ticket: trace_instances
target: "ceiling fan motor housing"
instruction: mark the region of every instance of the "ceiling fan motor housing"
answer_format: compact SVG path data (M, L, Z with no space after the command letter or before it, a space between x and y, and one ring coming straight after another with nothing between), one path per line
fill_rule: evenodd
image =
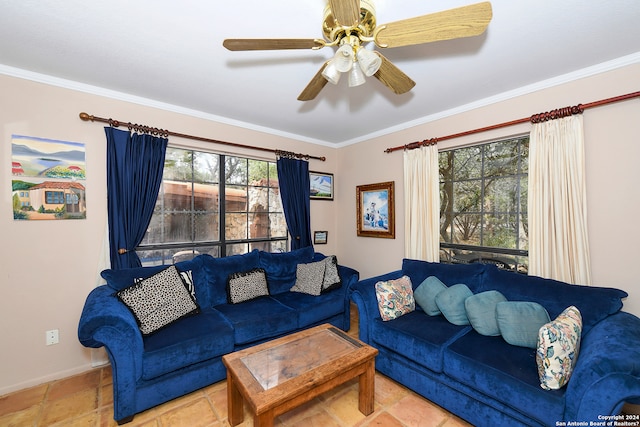
M372 37L376 26L375 9L371 0L360 0L360 22L355 26L350 26L337 22L328 3L325 8L322 28L325 39L330 42L334 42L346 36L349 32L365 37Z

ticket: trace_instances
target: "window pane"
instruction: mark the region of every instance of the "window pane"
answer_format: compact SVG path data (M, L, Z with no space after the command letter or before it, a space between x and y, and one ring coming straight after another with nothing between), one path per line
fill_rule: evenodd
M472 180L470 181L454 182L453 187L453 193L454 205L453 210L457 213L477 213L481 212L482 192L481 180Z
M269 163L265 161L254 160L250 159L248 163L249 171L249 176L248 183L252 185L268 186L269 168Z
M519 153L518 144L518 140L509 140L485 145L485 169L484 176L487 177L511 175L518 173Z
M198 183L219 183L219 155L210 153L198 152L194 152L193 158L194 166L194 181Z
M518 184L520 180L515 177L509 177L507 178L495 178L491 180L487 180L487 184L485 188L484 200L486 212L494 212L513 213L517 211L519 202Z
M270 242L271 246L269 252L286 252L287 250L287 241L285 240L281 240L279 241L274 241Z
M236 157L226 157L225 164L225 182L228 184L247 184L247 159Z
M282 202L280 196L279 188L278 187L274 188L269 188L269 212L283 212Z
M501 214L491 215L493 214L485 215L485 225L482 245L493 247L513 249L517 249L516 243L517 237L517 215Z
M227 213L225 217L225 238L228 240L232 240L247 239L247 214L243 213L237 214Z
M269 216L267 212L257 213L258 212L249 214L249 238L253 239L260 238L269 238Z
M191 181L193 174L193 151L168 147L166 151L163 176L163 180L186 181Z
M453 163L453 179L457 180L466 179L478 178L482 176L482 146L475 146L456 150L455 149Z
M236 186L228 185L225 190L225 208L226 212L247 212L247 187L241 186Z
M219 212L196 212L194 216L194 220L195 234L194 232L195 241L219 241Z
M459 214L454 217L453 226L453 242L456 243L468 245L481 245L480 241L481 215L475 214Z
M181 212L166 211L162 216L164 224L164 237L162 243L188 242L192 242L193 231L192 216L188 211L187 213Z
M269 202L269 189L266 187L248 187L248 191L249 209L250 212L265 212L268 210Z
M226 246L226 252L227 256L235 255L240 254L244 254L249 252L249 244L247 243L240 243L238 244L230 244Z
M270 237L274 238L281 237L287 237L288 231L285 218L283 213L272 213L269 215L270 223L270 233L271 233Z

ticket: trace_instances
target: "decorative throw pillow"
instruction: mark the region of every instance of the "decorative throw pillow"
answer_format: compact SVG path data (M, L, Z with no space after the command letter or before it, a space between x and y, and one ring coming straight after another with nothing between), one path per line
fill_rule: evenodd
M470 297L465 300L465 307L470 324L479 334L487 336L500 336L500 331L496 317L496 307L499 302L504 302L508 300L499 292L494 290L492 291L487 291L476 294Z
M334 255L326 257L324 260L326 266L324 276L322 287L322 294L331 290L340 288L342 285L342 280L340 276L339 276L337 259L338 258Z
M408 276L402 276L401 278L387 281L380 281L375 284L376 297L378 301L378 306L381 317L383 321L389 321L415 310L415 301L413 295L412 285Z
M507 301L496 304L496 317L500 331L506 342L512 345L536 349L539 329L550 320L547 310L541 305L535 302L519 301Z
M418 286L414 292L414 297L417 304L430 316L434 316L442 314L435 301L437 294L446 289L448 287L440 281L436 276L429 276Z
M132 312L143 335L149 335L185 316L197 313L199 309L194 299L189 292L179 272L175 266L171 266L116 293L117 298L125 304Z
M461 326L470 324L469 320L466 313L465 304L465 300L473 295L470 289L464 284L455 284L438 293L436 296L436 303L441 312L450 323Z
M234 304L254 299L262 296L269 295L269 292L266 277L265 270L261 268L257 268L244 272L233 273L228 276L227 285L227 297L229 303Z
M179 273L184 283L192 297L196 299L195 289L193 279L192 272L191 270L183 271L178 270ZM134 284L140 282L144 280L144 278L140 277L134 279Z
M554 320L542 326L539 331L536 359L541 387L548 390L561 388L568 382L578 357L580 347L582 327L582 317L580 312L575 306L571 306L566 309Z
M303 293L316 296L321 294L325 272L326 264L324 260L315 262L297 265L296 274L296 281L294 285L289 291Z

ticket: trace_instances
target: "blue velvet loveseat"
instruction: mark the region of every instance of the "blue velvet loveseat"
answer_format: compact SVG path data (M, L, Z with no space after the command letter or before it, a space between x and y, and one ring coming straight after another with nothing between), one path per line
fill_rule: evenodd
M619 289L573 285L497 269L494 265L475 264L450 265L405 259L400 270L359 281L351 296L358 309L360 339L380 350L375 363L377 370L471 423L480 426L516 425L539 426L580 425L613 425L625 402L638 404L640 399L640 318L620 310L626 293ZM567 307L575 307L581 315L581 332L576 321L570 331L580 346L563 363L563 367L574 366L565 386L545 390L542 386L538 361L546 374L547 362L553 361L554 353L547 348L541 351L540 344L550 338L552 345L567 344L548 327L565 315ZM380 296L380 291L403 283L413 291L414 307L395 312L397 317L383 321L378 297L389 309L411 293L398 292ZM536 323L533 346L514 345L512 334L520 328L526 329ZM471 324L457 321L451 313L458 303L450 305L452 295L462 295L464 314ZM526 310L534 307L540 309L551 323L545 323ZM491 300L495 301L477 312L473 301ZM493 335L482 330L488 326L495 328Z
M256 250L246 254L219 258L203 255L173 265L102 271L102 276L108 283L94 289L88 296L79 322L78 337L83 346L96 348L104 346L111 362L113 381L114 419L121 424L132 420L137 413L226 378L226 371L221 359L223 355L279 336L324 323L330 323L344 330L350 327L350 289L358 280L358 271L338 265L335 257L326 257L309 247L285 253L269 253ZM168 324L165 317L148 320L166 308L181 310ZM168 291L162 287L173 281L182 283ZM289 290L295 285L297 292ZM173 279L176 274L182 279Z

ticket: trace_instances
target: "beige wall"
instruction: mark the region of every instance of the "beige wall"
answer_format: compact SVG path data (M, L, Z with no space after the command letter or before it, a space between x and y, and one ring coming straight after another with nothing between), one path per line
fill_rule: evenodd
M384 154L386 148L515 119L562 106L584 103L637 90L640 73L639 64L537 92L338 149L320 146L104 97L0 75L0 175L4 184L0 186L0 316L2 344L0 355L0 395L15 390L90 369L92 353L79 344L76 336L77 324L85 297L97 282L106 224L105 138L102 124L81 122L79 112L162 127L175 131L240 143L327 156L327 162L311 161L310 169L335 174L335 201L312 201L312 230L327 230L329 244L316 247L321 252L337 255L341 263L357 268L363 278L399 269L403 254L403 217L402 152ZM635 225L640 206L637 185L640 180L640 169L637 165L640 154L639 134L640 99L587 110L584 115L587 144L588 213L594 284L619 287L633 295L625 301L625 310L640 315L640 286L633 268L639 257L640 229ZM80 221L16 221L12 220L9 160L11 156L10 142L12 133L85 143L87 159L87 219ZM395 180L396 200L396 240L356 237L355 186ZM500 138L529 131L529 124L440 143L441 148ZM45 347L45 331L49 329L60 329L60 344ZM171 144L206 148L205 143L171 138ZM233 152L264 157L264 152Z

